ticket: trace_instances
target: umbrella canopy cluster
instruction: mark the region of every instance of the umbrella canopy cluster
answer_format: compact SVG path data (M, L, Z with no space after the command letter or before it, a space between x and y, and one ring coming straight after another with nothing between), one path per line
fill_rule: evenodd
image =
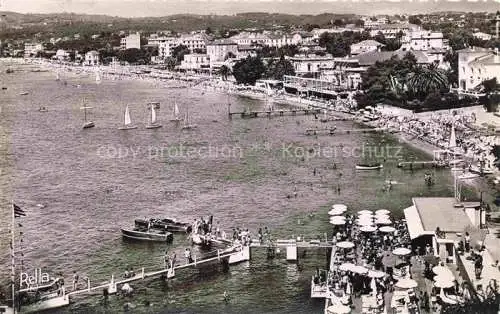
M334 204L331 209L328 213L330 216L341 215L347 211L347 206L342 204Z

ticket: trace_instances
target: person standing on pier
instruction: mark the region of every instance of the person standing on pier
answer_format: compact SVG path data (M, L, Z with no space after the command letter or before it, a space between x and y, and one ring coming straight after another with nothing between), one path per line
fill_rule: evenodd
M73 273L73 290L76 290L78 284L79 278L79 276L75 270Z

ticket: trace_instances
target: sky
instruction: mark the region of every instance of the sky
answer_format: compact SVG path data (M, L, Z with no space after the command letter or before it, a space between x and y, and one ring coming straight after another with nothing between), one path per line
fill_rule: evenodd
M353 13L365 15L388 14L397 14L406 13L410 14L440 11L483 11L494 12L500 9L500 0L0 0L0 11L12 11L22 13L47 13L68 12L92 14L104 14L114 16L132 17L161 16L184 13L199 14L232 14L244 12L260 12L300 14L341 13Z

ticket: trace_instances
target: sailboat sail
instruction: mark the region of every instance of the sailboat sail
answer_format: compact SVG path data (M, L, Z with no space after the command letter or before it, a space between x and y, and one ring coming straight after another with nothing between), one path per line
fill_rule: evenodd
M452 149L457 147L456 138L455 130L454 126L452 126L450 138L448 146L448 148Z
M151 108L151 124L157 123L156 122L156 116L155 105L152 105Z
M126 126L131 125L131 121L129 109L128 104L125 111L125 118L124 123Z
M176 117L176 120L179 116L179 109L177 105L178 104L174 104L174 109L173 114L175 119Z

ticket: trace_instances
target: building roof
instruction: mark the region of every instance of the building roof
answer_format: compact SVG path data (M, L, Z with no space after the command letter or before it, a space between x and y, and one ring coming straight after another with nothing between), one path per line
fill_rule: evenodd
M351 45L352 48L352 46L369 47L373 46L380 47L385 46L385 45L377 41L373 40L365 40Z
M490 52L491 50L486 48L478 47L467 47L467 48L459 50L456 51L459 53L469 53L486 52Z
M95 56L99 55L99 53L97 51L93 50L88 52L87 51L86 55L90 55Z
M399 50L395 51L381 51L383 52L374 51L362 53L351 59L359 60L359 65L372 65L378 62L382 62L391 59L394 55L401 59L405 57L407 53L412 53L415 57L418 64L423 64L430 63L427 57L424 52L420 51L408 51Z
M500 65L500 56L493 53L491 53L479 57L470 62L469 65Z
M471 221L463 209L463 207L455 207L456 199L452 197L418 197L413 198L413 202L422 224L422 229L427 232L434 231L439 227L442 232L449 233L459 233L472 225Z
M207 45L237 45L237 43L229 39L220 39L207 43Z

